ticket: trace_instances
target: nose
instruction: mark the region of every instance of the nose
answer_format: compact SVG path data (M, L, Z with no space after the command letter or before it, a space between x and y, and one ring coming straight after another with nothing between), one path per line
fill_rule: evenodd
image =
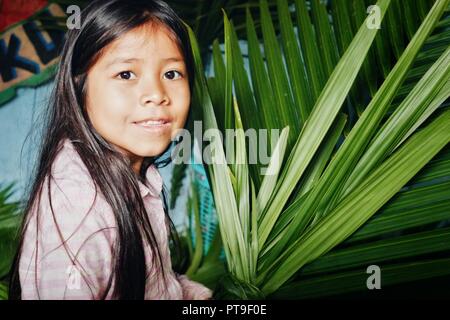
M156 105L166 105L169 103L169 99L166 93L162 84L158 81L154 80L150 82L150 85L146 85L144 89L140 98L140 103L142 106L146 106L152 103Z

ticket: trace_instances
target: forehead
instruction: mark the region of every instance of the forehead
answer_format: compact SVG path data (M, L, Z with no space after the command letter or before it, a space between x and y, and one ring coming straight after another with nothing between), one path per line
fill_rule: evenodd
M160 24L148 23L133 29L125 33L103 49L100 59L107 63L119 56L125 56L143 60L151 58L153 60L163 59L166 57L179 57L182 61L183 57L181 51L177 44L175 36L168 28Z

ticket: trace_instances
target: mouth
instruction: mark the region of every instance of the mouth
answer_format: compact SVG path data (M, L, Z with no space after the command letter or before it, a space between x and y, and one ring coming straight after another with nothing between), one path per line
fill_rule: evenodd
M160 118L158 119L147 119L133 122L133 124L142 129L146 131L153 132L162 132L170 128L171 127L171 123L170 119L164 118Z

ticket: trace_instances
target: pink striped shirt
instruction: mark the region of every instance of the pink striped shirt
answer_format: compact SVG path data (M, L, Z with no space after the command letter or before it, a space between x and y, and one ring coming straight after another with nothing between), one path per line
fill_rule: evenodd
M32 211L28 227L25 234L23 249L19 264L19 273L22 291L22 299L98 299L104 296L108 299L112 298L114 285L106 292L112 269L112 257L116 234L115 219L111 208L100 193L96 194L93 181L88 171L71 142L66 139L53 164L52 170L53 178L50 183L51 199L54 215L51 213L47 187L48 178L46 179L41 197L39 221L36 221L36 210ZM206 299L211 297L211 291L201 284L190 280L184 275L177 275L172 270L168 241L168 230L160 194L162 189L162 179L156 168L151 164L146 173L146 183L139 183L142 198L161 251L163 264L169 272L166 279L155 276L157 270L152 265L152 252L148 244L144 247L147 267L147 275L145 299Z

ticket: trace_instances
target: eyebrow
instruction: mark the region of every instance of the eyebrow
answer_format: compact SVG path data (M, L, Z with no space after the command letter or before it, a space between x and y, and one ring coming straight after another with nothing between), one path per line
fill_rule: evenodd
M170 57L168 58L162 59L163 61L170 62L168 61L173 62L178 62L183 61L183 58L177 57Z
M120 58L120 57L113 60L109 63L108 63L106 67L110 67L112 65L119 63L130 63L136 61L142 61L142 59L136 58ZM162 59L162 61L167 62L179 62L183 61L183 58L177 57L170 57Z

